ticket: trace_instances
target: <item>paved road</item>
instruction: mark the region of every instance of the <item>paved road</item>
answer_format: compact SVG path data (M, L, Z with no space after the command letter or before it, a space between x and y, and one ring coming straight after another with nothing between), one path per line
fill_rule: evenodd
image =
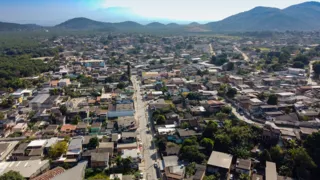
M209 45L210 52L212 56L215 56L216 55L215 50L214 52L211 42Z
M243 57L245 61L249 61L249 57L237 47L235 46L233 46L236 51L242 54Z
M146 132L150 130L147 128L148 120L148 116L145 103L142 98L140 90L140 87L138 82L136 76L132 76L132 78L131 78L135 92L134 97L135 105L135 109L136 113L135 114L136 118L138 121L138 126L139 126L137 130L139 133L142 144L143 150L142 155L143 153L143 163L140 164L144 166L144 172L142 168L142 171L144 175L144 179L151 180L155 180L157 179L156 172L154 166L155 161L153 160L157 158L157 152L155 146L153 146L153 138L152 133L148 133Z
M313 60L315 61L310 61L309 64L309 74L308 81L308 85L317 85L317 83L313 81L312 77L313 75L313 68L312 64L315 62L320 61L318 60Z

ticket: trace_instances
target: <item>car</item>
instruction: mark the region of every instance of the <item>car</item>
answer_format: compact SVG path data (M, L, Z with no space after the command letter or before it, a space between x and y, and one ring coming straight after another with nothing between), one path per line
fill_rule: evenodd
M158 164L156 163L154 163L154 168L158 168Z

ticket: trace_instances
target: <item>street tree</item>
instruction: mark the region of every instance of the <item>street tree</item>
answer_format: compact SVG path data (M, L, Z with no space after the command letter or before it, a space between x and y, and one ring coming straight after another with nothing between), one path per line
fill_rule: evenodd
M18 172L10 170L10 171L7 172L0 176L0 180L24 180L25 178Z
M315 74L317 78L319 78L320 72L320 62L316 62L312 64L314 65L312 67Z
M208 154L210 154L212 152L214 144L214 141L212 139L208 138L205 138L200 141L200 145L206 148L207 155Z
M237 90L234 88L228 88L228 91L226 92L226 96L230 98L234 98L237 93Z
M99 146L99 141L98 137L92 137L89 141L88 146L90 149L94 149Z
M77 125L81 120L81 119L80 115L77 115L72 118L72 122L70 122L74 125Z
M49 156L54 159L60 157L61 155L66 153L67 151L68 145L66 141L61 141L59 142L54 145L50 147L49 152Z

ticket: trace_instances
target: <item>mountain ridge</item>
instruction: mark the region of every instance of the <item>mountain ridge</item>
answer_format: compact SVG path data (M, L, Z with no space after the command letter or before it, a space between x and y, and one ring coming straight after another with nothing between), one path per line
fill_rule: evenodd
M201 32L208 31L217 32L240 31L284 31L288 30L295 31L307 31L320 30L320 21L318 21L320 14L320 2L310 1L299 4L293 5L283 9L268 7L258 6L250 10L233 15L219 21L202 24L195 22L188 24L182 25L175 23L164 24L155 21L145 25L143 25L134 21L127 21L115 23L106 22L93 20L85 17L81 17L73 18L51 27L44 27L48 28L78 30L83 30L100 29L112 31L121 30L129 31L133 29L136 30L164 30L177 29L189 32ZM16 31L35 30L45 28L37 25L11 23L7 22L0 22L0 31Z

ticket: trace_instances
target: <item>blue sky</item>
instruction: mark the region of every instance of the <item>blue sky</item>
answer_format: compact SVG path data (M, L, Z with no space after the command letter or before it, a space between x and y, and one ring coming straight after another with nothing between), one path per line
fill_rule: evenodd
M140 18L145 17L149 19L168 19L172 21L198 21L202 22L209 21L217 21L237 13L249 10L257 6L266 6L271 7L284 8L294 4L305 2L305 0L0 0L0 21L26 23L51 24L58 23L74 17L86 17L98 20L112 21L133 20L136 16ZM103 14L103 9L112 8L115 7L120 7L131 11L126 13L123 11L120 12L121 18L118 18L109 14Z

